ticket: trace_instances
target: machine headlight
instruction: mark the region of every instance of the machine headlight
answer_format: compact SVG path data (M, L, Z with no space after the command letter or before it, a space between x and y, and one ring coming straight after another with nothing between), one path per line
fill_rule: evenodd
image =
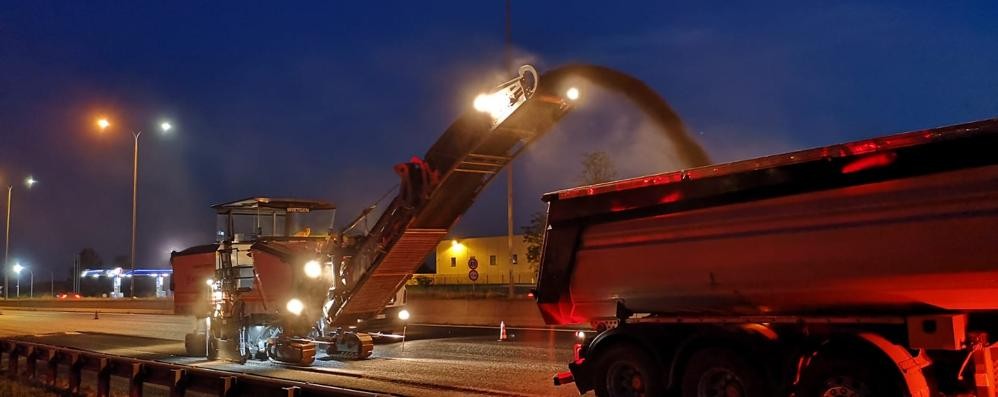
M286 309L291 313L297 316L301 314L304 309L304 303L298 299L292 299L287 302Z
M570 88L566 90L566 98L572 101L578 100L580 96L580 92L578 88L574 87L570 87Z
M317 278L321 275L322 271L322 267L320 263L316 260L311 260L304 264L304 272L306 276L313 279Z
M403 321L407 321L410 317L410 313L406 310L404 309L398 312L398 318Z

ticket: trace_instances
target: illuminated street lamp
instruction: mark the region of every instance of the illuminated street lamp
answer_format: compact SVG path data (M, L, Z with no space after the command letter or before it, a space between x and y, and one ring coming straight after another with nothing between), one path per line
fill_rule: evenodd
M20 273L24 270L28 270L30 277L29 294L29 298L33 298L33 271L27 267L23 266L20 263L16 263L13 268L14 271L17 276L16 279L16 296L19 297L19 279Z
M134 139L133 152L132 204L131 220L132 218L131 229L130 258L131 274L135 271L136 232L137 208L137 181L139 146L139 138L142 134L142 130L134 130L132 133ZM97 126L103 131L111 126L110 122L106 117L97 118ZM173 125L167 121L161 121L159 125L159 130L163 133L167 133L173 129ZM130 296L135 298L134 287L135 283L133 279L130 283Z
M5 228L5 238L3 264L5 269L4 274L4 299L8 299L9 295L8 274L7 267L9 263L8 259L9 255L11 215L12 201L13 184L9 184L7 198ZM30 176L25 179L25 186L30 189L35 184L39 181Z

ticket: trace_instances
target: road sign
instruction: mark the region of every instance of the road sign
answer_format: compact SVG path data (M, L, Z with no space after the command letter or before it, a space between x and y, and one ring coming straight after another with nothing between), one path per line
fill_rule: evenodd
M468 274L469 279L472 281L477 281L478 277L479 279L479 274L476 269L471 269Z
M476 258L477 257L471 256L468 261L468 267L473 270L478 268L478 262Z

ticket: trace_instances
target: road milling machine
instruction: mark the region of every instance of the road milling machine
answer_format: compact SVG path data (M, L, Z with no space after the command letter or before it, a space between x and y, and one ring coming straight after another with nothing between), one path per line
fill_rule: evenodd
M659 96L638 80L606 68L586 65L565 66L540 76L531 65L523 65L516 77L499 85L490 93L477 96L472 109L462 115L447 129L422 158L416 157L393 168L400 178L399 190L367 233L351 234L347 231L369 217L371 207L347 225L346 230L332 231L321 238L291 234L283 239L267 239L250 244L248 255L239 247L239 236L227 235L215 250L201 250L218 253L210 284L199 281L207 294L210 288L210 315L202 323L208 332L188 335L189 352L200 355L206 348L208 357L243 362L254 357L295 365L309 365L315 358L317 348L334 358L362 359L372 355L373 343L367 323L409 313L392 309L407 281L496 174L530 144L547 132L572 109L580 91L572 85L580 77L625 94L666 129L686 136L677 116ZM291 219L302 207L310 211L322 208L288 204L281 216ZM261 206L245 208L252 215Z

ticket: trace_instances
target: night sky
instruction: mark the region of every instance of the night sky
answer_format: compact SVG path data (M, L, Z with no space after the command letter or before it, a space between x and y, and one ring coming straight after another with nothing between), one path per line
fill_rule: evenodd
M79 250L92 246L107 261L129 252L132 129L142 129L139 180L138 266L168 267L168 251L213 241L215 218L208 205L255 195L317 198L337 202L341 224L398 182L391 166L423 153L475 97L503 76L503 1L427 2L320 2L281 7L275 2L196 2L0 1L0 184L15 183L11 256L36 269L36 277L47 282L49 269L64 273ZM704 2L546 2L513 1L512 21L515 58L545 69L571 62L601 64L631 73L655 88L673 105L715 161L728 161L879 135L998 116L998 2L990 2L746 2L740 5ZM540 193L577 184L582 152L608 149L621 177L675 169L669 146L639 115L613 95L585 89L583 106L515 163L517 225L526 224L530 212L541 210ZM454 231L457 236L505 234L505 178L492 185ZM158 136L154 127L165 117L176 127L170 136ZM101 134L94 124L98 114L110 117L114 128ZM41 182L28 192L20 181L29 174Z

